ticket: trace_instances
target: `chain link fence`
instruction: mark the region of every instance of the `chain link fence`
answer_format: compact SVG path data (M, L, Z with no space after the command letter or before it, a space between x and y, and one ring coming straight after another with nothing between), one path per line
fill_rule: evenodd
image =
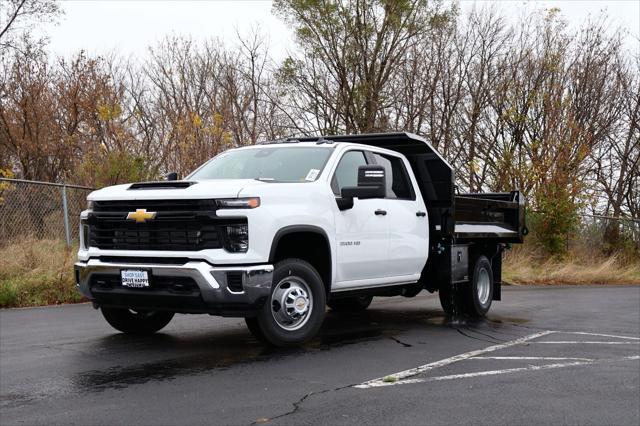
M40 239L54 239L65 240L69 246L78 239L79 214L86 206L86 196L94 189L89 187L14 179L0 178L0 247L11 242L27 238ZM628 241L640 251L640 219L626 219L595 215L581 215L579 228L577 234L567 235L567 248L569 249L571 239L587 243L590 247L602 247L605 241L619 236Z
M70 185L14 179L0 178L0 247L15 241L27 239L51 239L64 240L69 247L78 239L78 232L80 212L86 208L86 198L93 188L74 185Z

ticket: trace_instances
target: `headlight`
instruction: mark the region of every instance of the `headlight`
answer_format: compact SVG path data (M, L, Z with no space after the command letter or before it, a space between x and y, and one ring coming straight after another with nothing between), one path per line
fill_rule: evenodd
M216 200L218 208L228 208L251 209L256 208L260 206L260 198L256 197L252 197L248 198L221 199Z
M231 252L247 252L248 248L248 224L238 224L236 225L230 225L226 226L226 249Z
M86 210L93 210L94 206L94 201L87 200Z

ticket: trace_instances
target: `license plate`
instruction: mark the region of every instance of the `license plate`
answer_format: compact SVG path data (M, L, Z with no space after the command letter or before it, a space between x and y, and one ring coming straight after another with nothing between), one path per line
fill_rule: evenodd
M121 281L123 286L133 288L142 288L150 286L148 272L141 270L121 270Z

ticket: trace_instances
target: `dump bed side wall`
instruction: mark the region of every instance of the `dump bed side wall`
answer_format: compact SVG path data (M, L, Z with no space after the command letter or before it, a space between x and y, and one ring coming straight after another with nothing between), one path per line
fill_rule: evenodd
M488 240L505 243L521 243L526 232L526 228L524 224L524 199L520 191L510 191L512 192L498 193L460 194L454 197L455 240L459 242Z

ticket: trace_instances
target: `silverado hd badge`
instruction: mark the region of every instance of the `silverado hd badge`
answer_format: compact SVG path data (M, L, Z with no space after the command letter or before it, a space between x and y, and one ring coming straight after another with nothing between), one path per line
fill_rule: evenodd
M147 221L147 220L151 220L155 218L157 213L155 212L149 212L148 213L146 209L136 209L136 211L134 212L129 212L126 219L129 220L135 220L136 223L143 223Z

